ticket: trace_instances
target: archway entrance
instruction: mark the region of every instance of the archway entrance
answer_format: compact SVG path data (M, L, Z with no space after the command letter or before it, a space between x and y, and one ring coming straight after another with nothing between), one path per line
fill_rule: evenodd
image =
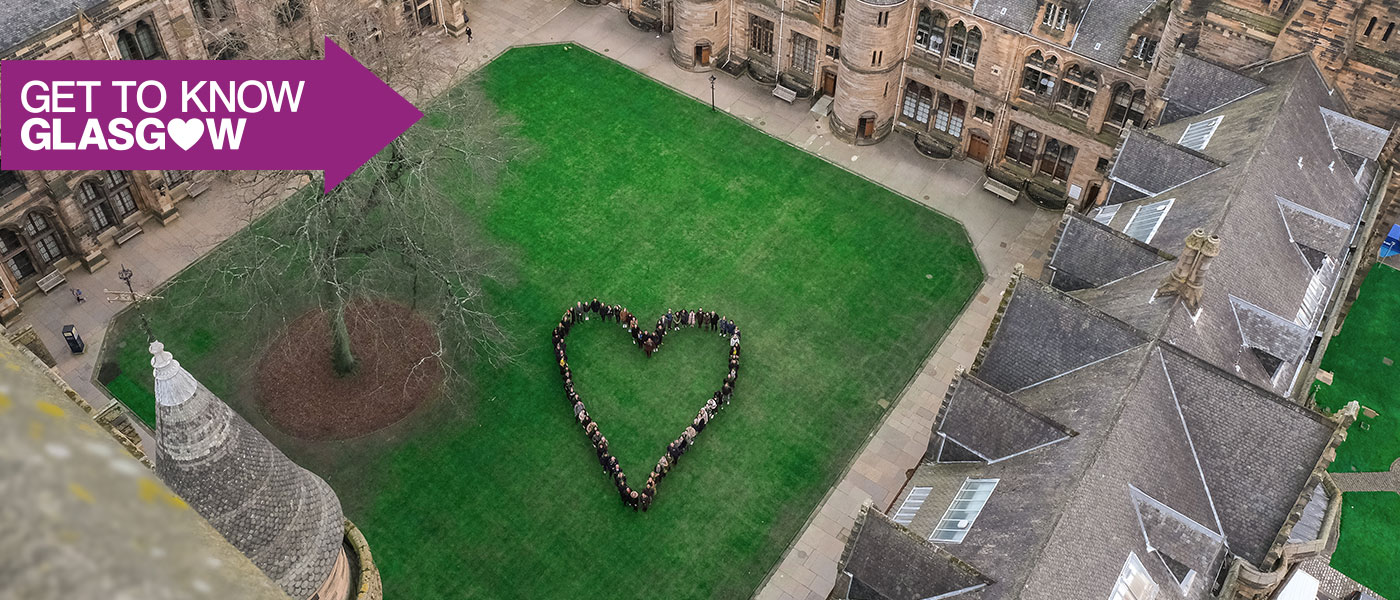
M700 43L695 46L694 53L694 57L696 66L708 67L711 63L711 45L708 43Z
M986 163L989 153L990 144L988 139L980 134L974 132L969 139L969 144L967 152L967 156L972 159L982 163Z

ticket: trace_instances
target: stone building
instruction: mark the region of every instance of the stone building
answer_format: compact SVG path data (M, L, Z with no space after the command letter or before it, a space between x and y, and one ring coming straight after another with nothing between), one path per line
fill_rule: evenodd
M155 380L157 453L155 463L159 477L293 599L344 600L351 592L351 568L345 542L345 523L338 497L323 480L292 462L267 439L180 366L158 341L150 345Z
M1360 118L1389 129L1400 106L1393 81L1400 68L1393 24L1400 19L1400 3L1324 0L1056 0L616 0L635 24L670 33L674 63L688 70L721 69L774 88L775 95L808 99L819 113L829 114L831 132L852 144L870 144L894 136L933 157L962 156L987 164L992 188L1007 195L1019 193L1052 206L1071 204L1084 211L1103 203L1111 157L1125 131L1155 125L1166 102L1164 86L1180 55L1196 55L1235 69L1309 52Z
M1270 599L1298 563L1325 550L1340 512L1342 494L1326 472L1358 406L1325 416L1295 399L1304 367L1335 321L1337 299L1357 261L1355 240L1364 239L1385 182L1376 161L1389 132L1354 119L1307 54L1260 66L1248 77L1195 58L1183 58L1164 87L1160 126L1129 132L1112 164L1108 205L1085 215L1066 210L1042 281L1014 275L977 358L950 384L926 453L888 517L906 536L883 535L884 544L852 534L832 599L863 598L860 586L901 590L902 597L964 597L977 600L1119 598L1195 599ZM869 556L908 556L910 544L938 547L918 550L926 576L897 576L902 563Z
M0 322L16 315L24 298L40 293L63 292L63 273L80 267L94 272L108 263L107 251L139 235L143 228L168 223L179 217L178 204L207 190L211 173L184 171L4 171L0 155ZM0 60L117 60L238 58L233 28L240 17L271 6L270 26L296 27L320 0L182 0L31 0L0 3ZM365 0L366 10L401 10L404 23L427 32L442 31L450 35L462 35L466 29L461 0L402 0L382 5Z

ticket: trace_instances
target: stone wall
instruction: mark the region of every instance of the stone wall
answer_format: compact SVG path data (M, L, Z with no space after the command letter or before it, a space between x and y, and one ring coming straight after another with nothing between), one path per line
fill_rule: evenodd
M674 28L672 32L672 42L671 57L677 66L692 71L707 71L724 63L729 53L730 3L726 0L674 0ZM697 49L702 43L710 46L709 64L697 64Z
M901 67L904 61L905 50L912 37L913 0L853 0L846 5L840 51L837 86L831 119L832 132L840 139L858 144L877 143L892 131L896 102L901 95ZM868 132L857 131L862 119L874 120Z

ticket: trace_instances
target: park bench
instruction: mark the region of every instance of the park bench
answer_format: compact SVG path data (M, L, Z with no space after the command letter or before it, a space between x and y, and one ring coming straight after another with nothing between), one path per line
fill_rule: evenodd
M60 270L56 269L38 280L37 284L40 290L47 294L60 285L66 283L66 279Z
M1020 194L1019 190L1011 186L991 178L987 177L984 184L984 189L1013 203L1014 205Z
M115 238L115 243L119 246L124 244L143 232L143 231L139 224L133 224L121 230L117 234Z
M774 96L779 98L790 104L796 100L798 96L798 92L794 90L785 87L780 84L774 88L773 93Z

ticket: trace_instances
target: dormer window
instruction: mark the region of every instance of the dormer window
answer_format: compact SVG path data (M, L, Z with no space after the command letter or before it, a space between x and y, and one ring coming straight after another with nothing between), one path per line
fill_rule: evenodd
M1140 34L1137 38L1131 55L1145 63L1151 63L1155 56L1159 40L1156 38Z
M1000 479L966 479L957 495L929 538L930 541L945 543L962 543Z
M1156 595L1158 587L1134 552L1130 552L1129 556L1122 569L1119 577L1110 595L1109 600L1152 600Z
M1042 23L1042 26L1061 31L1066 30L1068 14L1068 10L1065 6L1055 3L1047 3Z

